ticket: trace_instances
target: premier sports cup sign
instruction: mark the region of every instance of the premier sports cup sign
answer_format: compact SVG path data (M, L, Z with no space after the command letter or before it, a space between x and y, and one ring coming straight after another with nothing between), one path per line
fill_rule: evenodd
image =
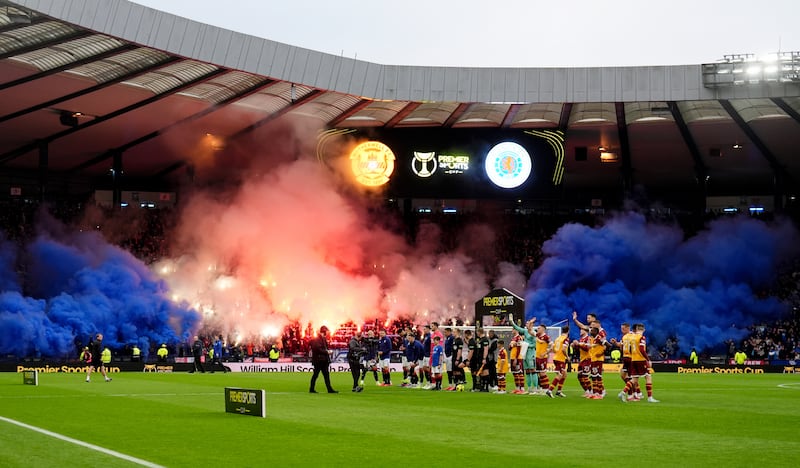
M27 370L23 372L23 384L27 385L31 385L38 386L38 370Z
M475 324L486 326L509 326L508 319L509 314L513 314L516 323L524 323L524 315L525 311L524 300L519 296L504 288L491 290L486 296L475 302Z
M248 389L225 387L225 406L226 412L252 416L266 417L265 398L265 390L261 389Z

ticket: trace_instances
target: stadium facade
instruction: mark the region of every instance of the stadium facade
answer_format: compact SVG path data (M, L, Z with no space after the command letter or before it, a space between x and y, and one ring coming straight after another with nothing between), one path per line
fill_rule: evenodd
M112 203L121 203L126 191L173 194L185 181L219 176L241 167L231 161L263 157L251 151L275 137L270 124L285 119L310 121L326 135L413 142L396 151L399 180L392 189L399 198L503 198L503 190L472 191L483 179L446 180L417 193L419 170L413 168L415 154L437 147L437 151L459 150L447 163L480 165L490 145L507 139L526 140L547 163L539 167L535 187L505 193L505 197L522 205L609 208L634 197L693 210L733 208L793 209L800 176L800 53L783 53L767 64L747 55L726 57L717 63L668 66L576 68L471 68L383 65L314 51L203 24L122 0L2 0L0 10L0 199L76 197L106 188ZM200 153L217 162L206 174L190 156Z

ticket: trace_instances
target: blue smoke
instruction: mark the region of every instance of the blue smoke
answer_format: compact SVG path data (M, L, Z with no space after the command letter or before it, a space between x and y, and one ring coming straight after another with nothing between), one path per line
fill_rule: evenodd
M669 337L677 337L681 352L686 353L694 346L698 351L714 349L728 339L740 340L748 334L746 327L762 320L774 321L788 312L789 306L776 298L758 294L774 286L780 264L798 254L798 232L789 221L764 222L747 217L725 218L711 222L706 230L685 241L681 228L647 222L641 214L629 213L616 216L597 228L576 224L563 225L542 247L546 260L531 276L526 297L526 318L536 317L547 324L569 319L574 309L584 323L587 312L596 314L611 338L619 335L619 324L641 322L646 324L648 340L660 346Z
M142 263L125 250L107 244L97 232L58 233L58 240L50 233L42 232L19 254L12 243L0 239L0 354L22 357L75 357L77 344L86 344L95 333L104 333L104 344L114 349L136 344L147 354L151 344L184 341L199 322L200 316L185 304L176 304L169 300L167 286ZM57 226L56 232L64 227Z

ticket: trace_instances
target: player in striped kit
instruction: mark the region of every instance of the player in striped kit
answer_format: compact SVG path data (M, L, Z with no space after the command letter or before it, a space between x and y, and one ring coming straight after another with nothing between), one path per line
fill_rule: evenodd
M543 389L549 389L549 378L547 374L547 366L549 354L551 347L550 338L546 332L547 330L545 324L540 324L537 328L537 332L535 336L536 341L535 358L535 367L539 377L539 386ZM533 317L532 322L535 323L537 317Z
M498 348L496 370L498 390L494 393L501 394L506 394L506 375L509 370L509 365L508 354L505 348L505 344L504 340L498 340Z
M586 329L580 329L580 338L573 341L573 346L579 350L578 380L584 392L583 396L588 398L591 394L591 383L590 379L591 369L590 342L590 337Z
M656 403L660 402L653 397L653 392L652 377L649 371L650 365L650 360L647 352L646 343L646 339L644 335L645 327L643 323L634 324L634 331L635 335L631 352L631 368L630 366L631 379L626 385L624 389L617 395L621 401L626 402L626 394L634 384L638 384L639 377L644 377L646 382L647 401L651 403Z
M636 334L631 330L630 323L622 323L620 328L622 335L620 341L611 340L611 344L621 349L622 353L622 366L620 370L620 375L627 388L629 388L628 395L628 399L632 401L638 401L640 398L638 385L634 385L627 387L627 383L631 380L630 375L630 370L632 349Z
M523 361L522 346L523 338L518 330L514 329L513 332L513 336L509 346L509 363L511 372L514 379L515 389L512 393L515 394L525 394L525 379L523 367Z
M553 355L553 361L556 374L549 388L545 394L552 399L555 395L562 398L567 396L562 392L563 385L566 379L566 365L569 359L568 351L569 349L569 326L562 326L561 333L554 341L553 346L554 357Z

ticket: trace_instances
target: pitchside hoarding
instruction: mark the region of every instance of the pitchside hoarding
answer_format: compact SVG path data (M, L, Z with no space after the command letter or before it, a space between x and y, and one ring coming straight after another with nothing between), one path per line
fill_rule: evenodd
M234 372L313 372L313 364L305 362L287 362L283 363L261 362L228 362L224 365ZM350 372L349 364L345 363L334 363L329 366L329 372ZM400 363L391 363L389 367L391 372L402 372L402 367Z
M225 412L251 416L266 417L266 409L265 390L261 389L249 389L229 387L225 387Z
M703 374L726 373L732 374L741 373L796 373L800 374L800 363L795 361L778 361L771 364L746 364L742 366L723 364L687 365L680 361L653 362L653 368L656 373L698 373ZM39 374L45 375L63 373L78 374L87 372L85 366L77 366L56 362L42 362L35 364L9 361L0 363L0 372L15 372L21 374L36 371L38 381ZM313 372L313 366L307 362L224 362L226 369L235 372L254 372L263 373L286 372ZM192 368L191 364L160 365L137 363L120 363L107 369L109 373L132 372L189 372ZM349 372L349 365L345 363L334 363L329 366L331 372ZM618 372L620 364L608 362L604 364L604 372ZM390 363L390 372L397 373L402 371L400 363ZM577 363L573 363L573 370L577 367ZM221 371L218 365L215 370Z
M28 370L22 372L23 376L23 385L31 385L38 386L38 371L34 370Z

